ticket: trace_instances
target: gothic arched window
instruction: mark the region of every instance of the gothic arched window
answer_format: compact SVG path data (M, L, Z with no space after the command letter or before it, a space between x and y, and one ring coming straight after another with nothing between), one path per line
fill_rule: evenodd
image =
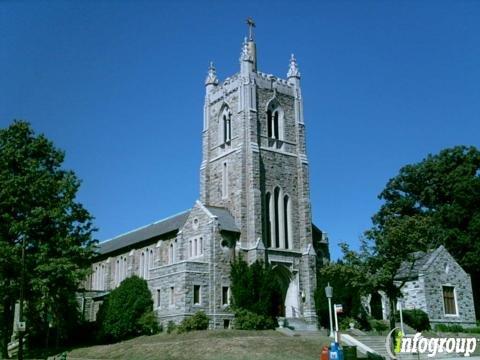
M291 201L289 196L284 194L282 189L278 186L274 188L273 195L269 192L266 193L266 229L267 247L283 249L291 249L293 244L292 225L292 218Z
M144 276L145 257L145 253L143 251L141 254L139 270L139 276L143 278Z
M268 248L272 246L271 236L272 228L272 218L271 213L272 209L271 204L271 193L267 192L265 201L266 205L266 234L267 244L266 244Z
M280 140L284 140L284 114L283 110L280 106L277 101L271 101L267 109L267 136L269 139Z
M225 106L222 111L221 114L219 121L219 131L218 129L219 137L219 141L220 145L230 144L232 137L232 114L228 106Z
M280 247L280 227L282 223L279 218L281 211L280 204L280 188L276 187L274 190L274 237L273 241L275 246L273 247L278 248Z
M289 249L291 247L290 246L289 242L292 241L291 216L291 204L290 199L288 195L285 195L284 198L284 205L283 203L284 209L284 224L285 232L284 230L285 242L285 249Z
M126 279L127 275L127 259L125 256L123 259L123 273L122 280Z

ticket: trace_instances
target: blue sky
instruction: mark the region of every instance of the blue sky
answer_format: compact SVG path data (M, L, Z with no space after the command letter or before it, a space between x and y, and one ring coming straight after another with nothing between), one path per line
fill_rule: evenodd
M67 153L65 167L73 169L83 181L78 198L94 216L100 241L191 207L198 196L204 80L209 60L215 61L220 79L238 71L240 46L246 33L245 18L251 15L257 22L256 34L259 70L282 77L286 75L290 53L295 52L301 71L309 154L313 221L330 235L332 256L339 257L338 242L347 242L356 247L359 237L371 224L370 219L380 204L376 196L404 164L420 161L426 154L459 144L480 146L480 1L164 1L47 1L25 2L1 1L0 9L0 127L5 127L14 119L26 119L32 123L36 131L44 133Z

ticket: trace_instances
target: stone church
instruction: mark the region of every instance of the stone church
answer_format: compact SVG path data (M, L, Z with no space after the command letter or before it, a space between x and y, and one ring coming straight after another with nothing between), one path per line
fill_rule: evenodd
M279 315L312 324L316 323L314 292L316 285L316 267L329 257L327 235L312 224L309 175L299 67L292 54L286 79L263 73L257 69L256 45L251 29L241 48L239 72L222 81L217 78L214 66L210 65L205 83L205 102L203 112L202 152L203 156L200 168L200 196L191 209L121 235L99 244L98 255L92 266L92 274L87 281L83 295L82 309L86 318L94 319L100 300L127 277L135 274L147 280L154 302L154 309L161 323L178 322L202 309L209 316L211 328L230 327L233 316L230 307L230 263L234 256L241 256L249 262L268 259L271 264L287 266L292 275Z

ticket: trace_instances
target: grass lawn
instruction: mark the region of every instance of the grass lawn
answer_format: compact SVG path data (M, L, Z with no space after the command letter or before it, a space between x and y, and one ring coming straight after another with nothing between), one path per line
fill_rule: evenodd
M268 360L289 360L318 359L322 346L329 343L329 339L325 337L312 338L294 337L289 337L274 331L211 330L209 331L199 331L177 335L163 333L152 336L144 336L115 344L80 348L70 351L67 359L111 359L174 360L253 360L257 359Z

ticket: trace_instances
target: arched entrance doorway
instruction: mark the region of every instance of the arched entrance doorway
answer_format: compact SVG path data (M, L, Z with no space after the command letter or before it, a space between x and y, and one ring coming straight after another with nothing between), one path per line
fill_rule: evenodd
M378 320L382 320L383 318L383 312L382 299L381 295L377 292L376 291L372 293L370 301L371 315L374 319Z
M291 318L300 316L299 303L298 272L292 272L290 268L291 264L272 263L272 267L274 282L274 292L273 305L276 312L276 316Z

